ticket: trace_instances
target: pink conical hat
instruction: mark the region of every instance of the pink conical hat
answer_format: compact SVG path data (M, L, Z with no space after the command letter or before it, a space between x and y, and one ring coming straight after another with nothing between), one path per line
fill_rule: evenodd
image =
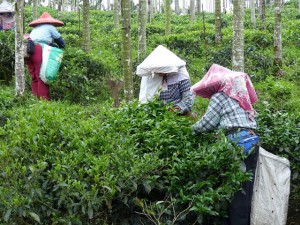
M53 18L52 18L50 14L46 12L44 12L40 17L40 18L35 20L30 23L29 22L29 26L34 27L41 24L50 24L57 27L60 26L64 26L64 23L61 21L57 20Z

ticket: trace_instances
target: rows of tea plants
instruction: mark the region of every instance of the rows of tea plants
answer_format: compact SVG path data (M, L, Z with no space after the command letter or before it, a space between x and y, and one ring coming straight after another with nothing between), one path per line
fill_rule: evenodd
M145 224L151 224L149 216L164 224L176 219L186 224L193 224L196 220L206 222L210 216L216 217L224 214L224 208L232 195L249 176L239 169L242 158L241 150L227 142L223 134L213 134L194 136L191 131L192 121L186 117L178 116L168 111L166 107L155 101L147 105L141 105L136 102L122 105L119 109L112 109L110 103L86 107L59 102L49 102L37 101L31 98L14 100L11 89L1 90L0 98L5 100L4 111L1 111L0 144L0 177L0 221L10 224L14 222L20 224L138 224L134 221L141 221Z
M140 105L134 101L129 104L123 102L119 109L113 109L107 85L107 78L122 78L121 52L122 46L120 30L113 30L113 13L91 10L90 14L92 45L92 51L89 55L82 51L82 28L79 24L80 19L76 13L66 12L59 16L55 10L47 9L54 17L64 21L66 26L59 29L67 43L64 58L57 82L50 86L51 102L36 101L30 94L30 78L27 71L25 97L15 99L13 85L0 87L0 224L154 224L168 224L176 220L176 224L217 224L231 196L249 176L239 170L242 155L240 149L227 142L222 132L196 136L192 136L190 128L194 121L175 115L155 101L147 105ZM283 63L283 74L279 76L273 74L272 61L273 56L272 35L274 16L271 9L267 17L268 29L264 31L251 28L249 12L246 10L245 33L245 71L251 76L260 100L253 106L258 113L257 122L262 147L275 154L288 158L291 163L292 176L291 185L291 201L299 201L300 163L299 137L300 131L299 50L298 11L286 4L282 15ZM214 15L207 13L204 18L205 34L202 18L197 18L195 24L190 24L188 16L172 16L172 35L164 37L164 15L155 14L152 21L147 27L147 55L159 44L164 44L187 62L187 66L193 84L200 80L213 62L230 68L232 30L231 14L222 15L223 43L218 46L214 46ZM12 33L0 33L0 44L5 47L5 55L1 54L0 67L6 69L5 76L13 74L14 40ZM133 69L144 59L137 59L137 18L135 13L132 18L133 58ZM201 117L207 106L207 101L197 97L194 110ZM135 98L138 92L140 80L134 75ZM31 8L26 8L26 23L31 21ZM46 9L39 7L40 14Z
M1 105L0 120L0 163L0 213L2 222L8 224L15 222L21 224L48 223L59 224L135 224L140 221L145 224L153 224L149 221L164 223L177 220L179 224L193 224L197 221L201 224L210 224L217 223L233 193L239 189L241 182L250 179L248 175L239 169L243 155L240 149L228 143L222 132L195 136L191 132L191 125L195 122L189 118L176 115L168 111L166 107L155 101L143 106L134 101L128 104L123 103L119 109L113 109L110 102L85 106L58 101L48 102L38 101L29 95L19 99L13 97L13 88L3 87L0 92ZM271 105L266 101L257 106L259 129L262 147L274 153L288 158L291 162L292 176L292 199L299 199L299 153L300 117L299 113L289 113L282 110L273 110ZM198 102L203 108L206 103Z

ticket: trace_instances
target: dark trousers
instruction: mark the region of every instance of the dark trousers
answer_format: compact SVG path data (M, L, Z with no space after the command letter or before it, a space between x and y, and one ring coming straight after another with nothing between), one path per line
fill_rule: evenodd
M224 220L222 224L225 225L250 225L251 202L253 193L253 188L255 176L256 167L258 156L259 151L259 147L257 144L254 151L244 160L247 172L251 172L253 175L253 177L251 181L244 182L242 185L242 190L235 193L233 198L229 206L228 211L228 218L224 219Z

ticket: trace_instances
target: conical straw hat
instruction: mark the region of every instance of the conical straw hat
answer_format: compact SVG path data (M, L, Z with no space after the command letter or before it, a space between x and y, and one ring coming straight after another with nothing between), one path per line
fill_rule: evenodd
M64 26L64 23L61 21L57 20L53 18L52 18L50 14L46 12L44 12L38 19L33 21L30 24L29 22L29 26L34 27L41 24L50 24L54 26Z

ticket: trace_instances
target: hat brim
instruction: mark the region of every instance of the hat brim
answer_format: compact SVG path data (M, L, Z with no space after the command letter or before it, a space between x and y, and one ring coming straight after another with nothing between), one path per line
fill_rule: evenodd
M30 27L34 27L38 25L45 24L50 24L56 27L63 26L64 26L64 23L61 21L55 19L47 18L41 18L43 19L38 19L33 21L30 23L29 24Z

